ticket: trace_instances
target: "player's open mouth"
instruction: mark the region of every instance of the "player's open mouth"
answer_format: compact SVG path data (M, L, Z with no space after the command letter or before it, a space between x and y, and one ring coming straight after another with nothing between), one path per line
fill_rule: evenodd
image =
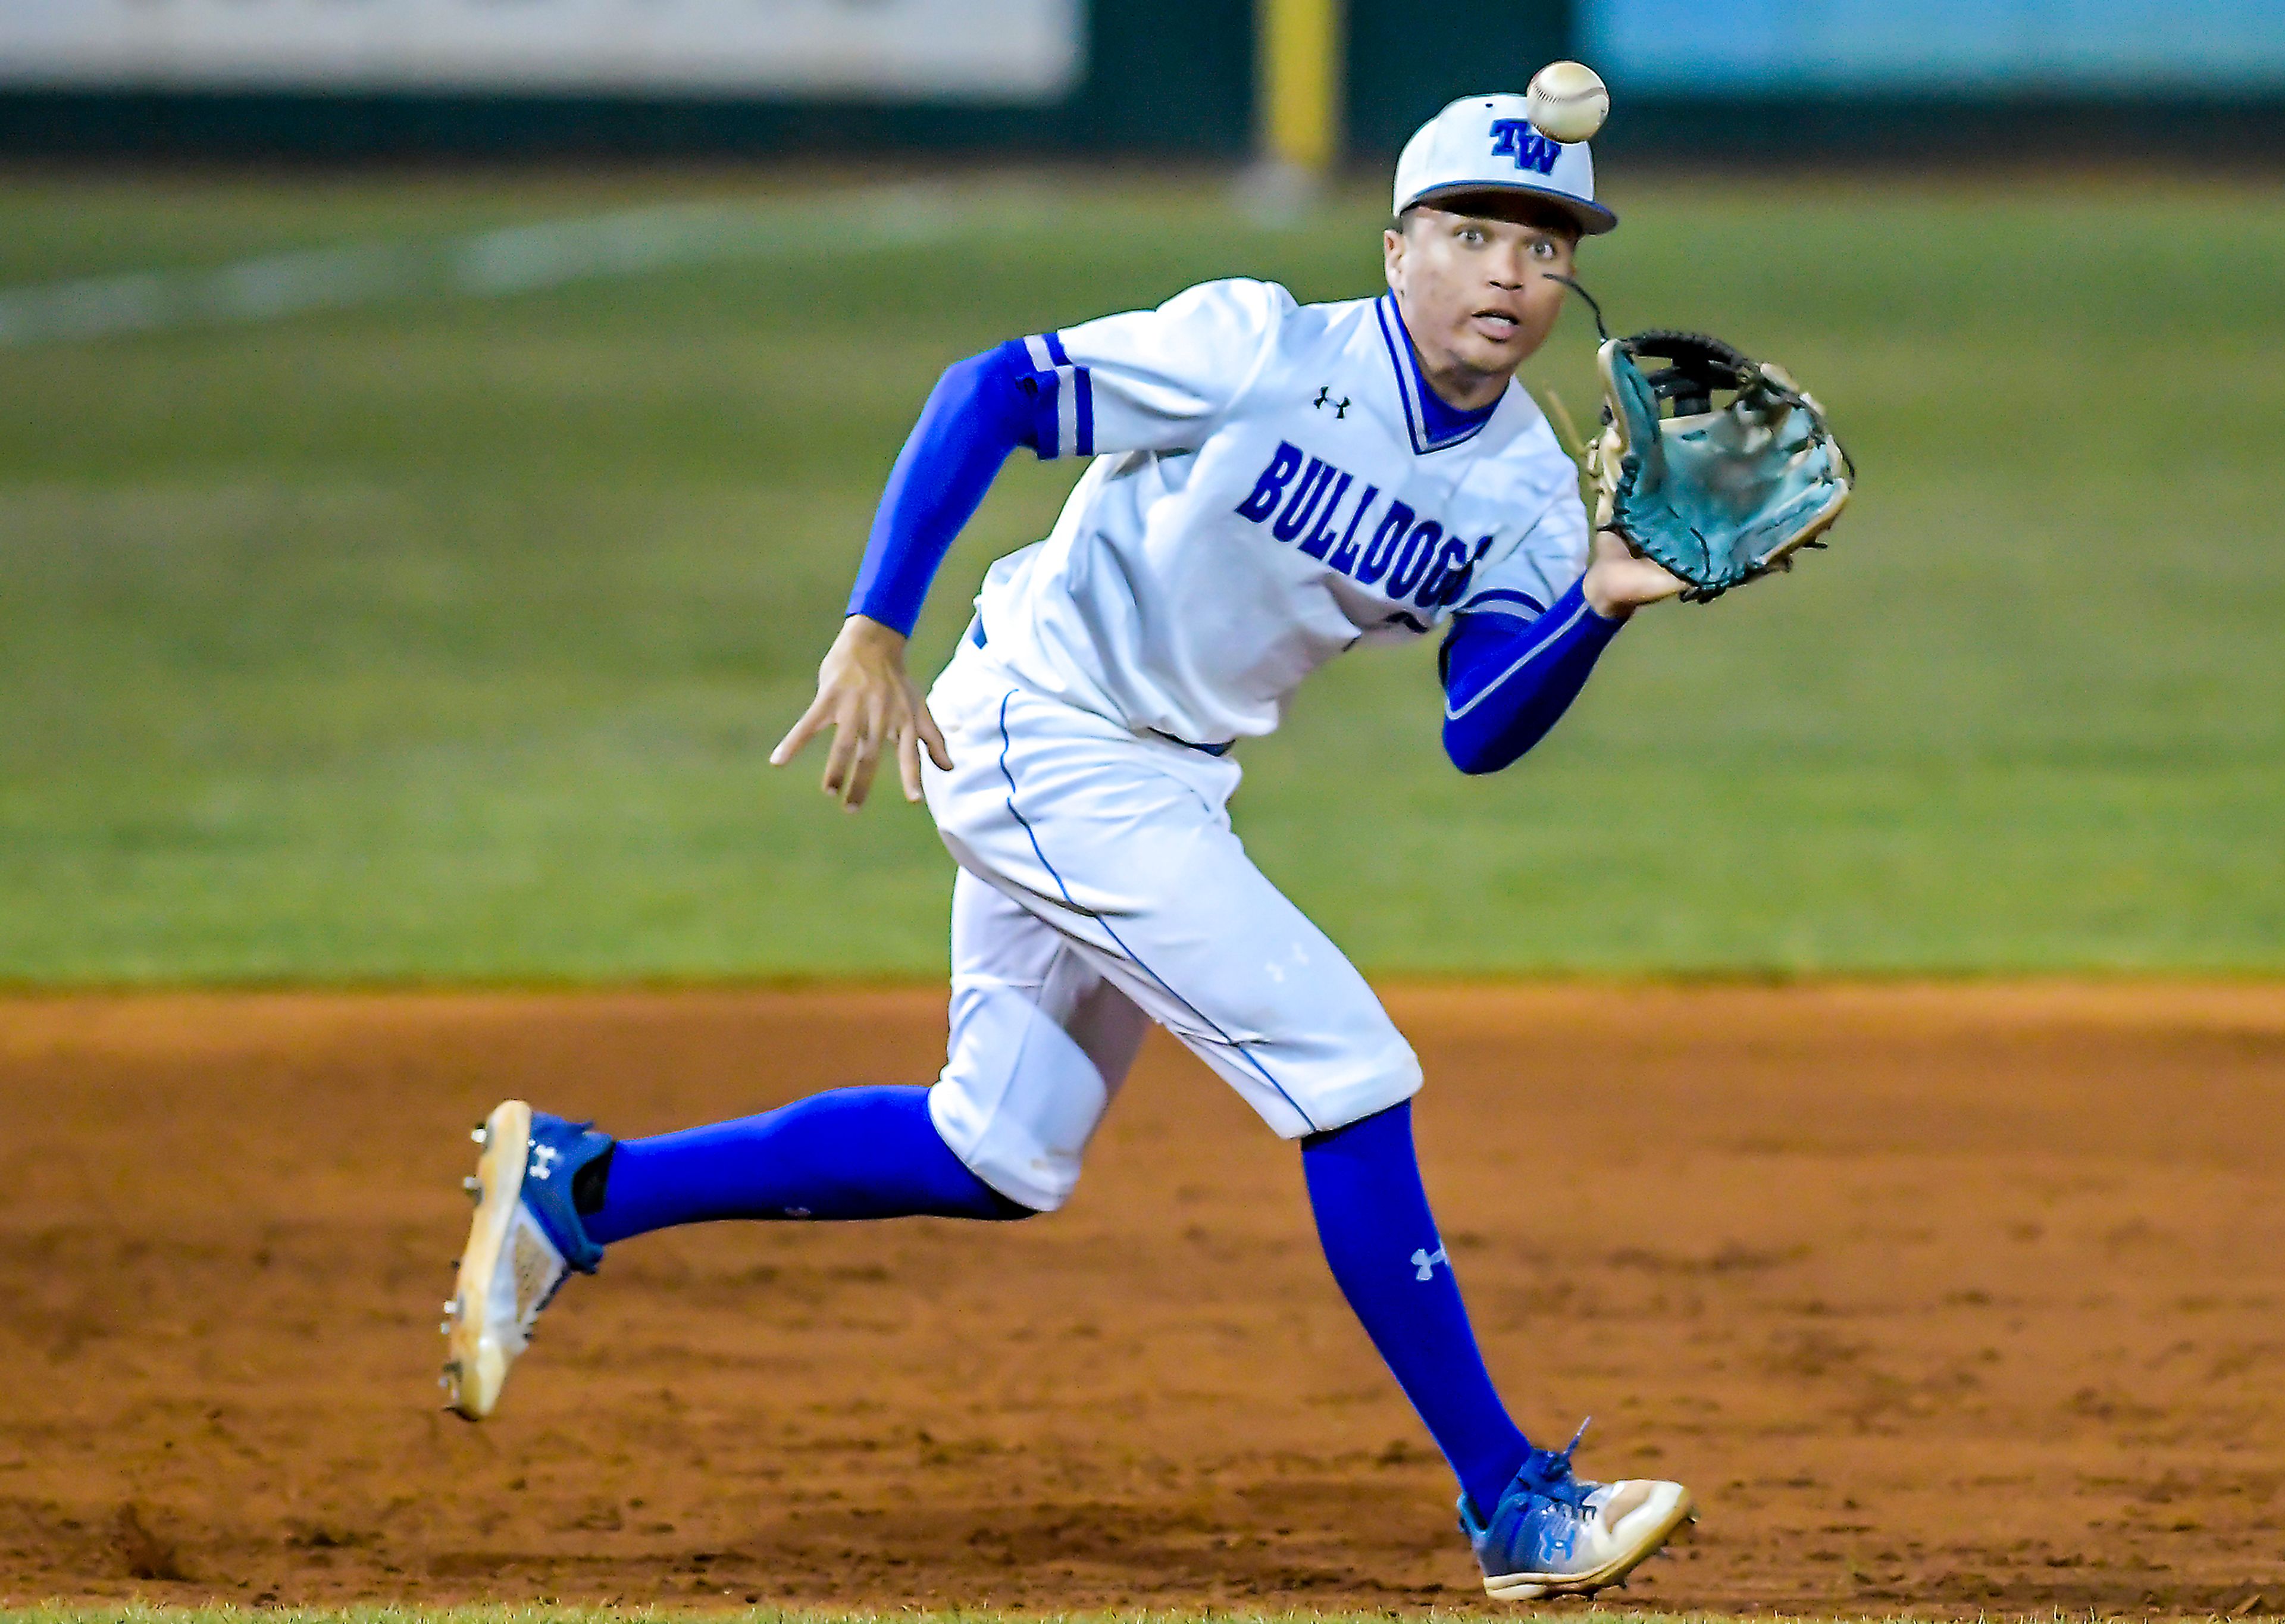
M1520 325L1519 318L1503 311L1488 310L1474 312L1471 319L1487 336L1502 341L1512 338L1519 331Z

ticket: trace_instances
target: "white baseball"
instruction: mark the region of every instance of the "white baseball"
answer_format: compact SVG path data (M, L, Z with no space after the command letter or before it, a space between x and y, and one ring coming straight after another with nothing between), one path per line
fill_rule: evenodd
M1594 70L1577 61L1559 60L1545 66L1532 78L1527 89L1527 116L1533 128L1555 142L1568 144L1586 141L1600 130L1611 105L1607 87Z

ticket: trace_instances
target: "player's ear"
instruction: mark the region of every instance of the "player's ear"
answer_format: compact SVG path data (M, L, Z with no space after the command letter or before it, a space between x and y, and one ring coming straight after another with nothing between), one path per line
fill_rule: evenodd
M1401 220L1397 225L1384 231L1385 278L1392 290L1399 288L1407 237Z

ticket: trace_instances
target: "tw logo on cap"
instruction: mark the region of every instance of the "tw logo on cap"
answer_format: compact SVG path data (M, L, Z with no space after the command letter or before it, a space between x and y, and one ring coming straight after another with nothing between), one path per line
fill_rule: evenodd
M1512 158L1519 171L1528 169L1544 177L1551 172L1561 153L1560 145L1535 130L1527 119L1508 118L1493 121L1490 129L1494 138L1491 156Z

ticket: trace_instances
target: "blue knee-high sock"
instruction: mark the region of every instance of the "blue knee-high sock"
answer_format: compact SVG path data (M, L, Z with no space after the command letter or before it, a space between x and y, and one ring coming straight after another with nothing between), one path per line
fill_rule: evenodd
M928 1115L925 1087L874 1087L830 1091L763 1114L650 1138L619 1142L612 1149L600 1208L581 1214L588 1236L601 1246L661 1228L720 1220L851 1220L923 1215L981 1219L1025 1218L1032 1212L1000 1195L964 1165L945 1143Z
M1322 1242L1331 1274L1479 1511L1487 1517L1530 1452L1531 1445L1509 1416L1492 1385L1433 1220L1418 1169L1408 1102L1303 1142L1303 1167Z

